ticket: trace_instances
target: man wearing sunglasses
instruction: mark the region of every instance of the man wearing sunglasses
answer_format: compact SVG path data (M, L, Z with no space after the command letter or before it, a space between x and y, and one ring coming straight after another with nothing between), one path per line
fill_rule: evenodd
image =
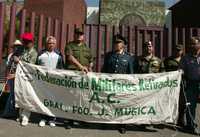
M34 47L34 38L32 33L23 33L21 37L23 45L25 49L25 50L20 60L25 62L34 64L36 63L37 55L38 55L36 49ZM29 119L31 112L25 109L20 108L19 110L20 116L21 125L23 126L27 126L29 121ZM15 58L15 61L18 62L19 62L19 58Z

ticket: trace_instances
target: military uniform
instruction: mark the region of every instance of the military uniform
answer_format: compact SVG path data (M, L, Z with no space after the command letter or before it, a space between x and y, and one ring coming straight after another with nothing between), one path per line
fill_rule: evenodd
M186 112L187 126L191 128L194 128L194 124L192 119L191 116L195 119L196 108L199 94L200 92L200 56L196 57L191 54L187 54L181 59L180 63L180 67L184 72L184 78L186 81L186 86L185 91L188 103L189 102L190 102L189 109L190 107L190 112L188 111Z
M180 60L182 55L179 53L180 54L176 56L178 57L174 56L171 56L165 59L164 62L165 71L169 72L170 71L175 71L179 69L180 64ZM178 126L179 126L183 127L185 124L184 118L185 110L185 104L186 102L185 97L183 91L183 87L181 83L181 85L179 99L179 111L178 124L177 122ZM175 46L176 54L179 52L183 50L183 45L181 45L179 44Z
M91 51L88 46L84 43L80 45L79 45L75 42L71 42L66 46L65 51L66 56L72 55L73 56L78 60L80 64L84 66L89 67L89 64L93 62L93 59ZM66 67L67 69L74 70L78 70L77 66L76 66L73 64L68 64L67 62Z
M134 58L129 55L128 53L124 52L122 54L118 54L114 52L110 52L108 53L107 53L104 59L104 64L102 70L102 72L106 73L110 73L125 74L130 74L135 73L134 68Z
M171 71L175 71L179 69L180 59L182 55L177 55L180 57L172 56L171 56L165 59L164 62L165 71L168 71L166 72ZM183 45L178 44L178 45L175 46L175 49L177 53L176 54L181 51L183 50ZM180 52L179 54L181 54Z
M168 71L166 72L171 71L175 71L179 69L179 65L180 61L177 60L172 56L167 58L164 60L164 65L165 71Z
M183 127L185 123L184 120L185 107L185 103L186 103L183 91L183 86L181 85L180 93L179 98L179 112L178 125ZM164 61L164 63L165 71L169 72L170 71L175 71L179 69L180 64L180 60L177 60L175 57L171 56L167 58Z
M139 64L139 73L155 73L162 72L164 67L162 62L161 59L160 59L157 57L153 55L154 56L149 57L145 56L140 56L138 60Z
M36 52L35 48L30 48L32 49L26 49L24 53L21 58L21 60L26 62L29 63L35 64L36 63L37 55L37 50Z

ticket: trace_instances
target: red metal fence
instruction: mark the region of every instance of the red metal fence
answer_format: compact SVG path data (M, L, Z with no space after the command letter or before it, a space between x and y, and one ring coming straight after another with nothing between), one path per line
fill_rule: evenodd
M172 34L173 40L172 38L174 46L176 44L180 44L184 45L184 46L187 52L189 41L189 39L193 36L198 36L199 38L200 34L200 28L196 28L180 27L174 27L173 30Z
M127 50L131 53L137 55L141 55L142 51L142 43L147 40L151 40L155 46L155 54L162 58L167 56L171 54L172 48L168 46L168 30L163 27L154 27L132 26L123 26L117 27L119 26L101 25L88 25L68 24L65 22L50 17L46 17L43 15L37 15L35 12L29 13L24 9L18 14L16 14L16 4L12 4L10 11L9 33L6 35L4 28L4 11L5 7L4 3L0 3L0 64L2 61L2 52L3 48L11 46L13 42L16 38L20 38L20 35L25 32L32 32L35 36L35 44L40 51L44 46L44 40L47 36L51 35L55 36L58 42L58 47L64 55L64 50L66 43L73 40L74 30L77 27L83 27L85 32L86 37L86 41L95 56L96 64L96 71L100 71L103 60L104 53L112 50L112 39L115 34L119 33L126 37L128 41ZM6 41L5 38L9 38Z

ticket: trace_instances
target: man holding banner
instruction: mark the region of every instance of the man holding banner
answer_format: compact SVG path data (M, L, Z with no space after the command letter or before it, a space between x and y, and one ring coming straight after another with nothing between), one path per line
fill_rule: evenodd
M162 62L161 59L160 59L154 55L154 46L151 41L148 41L143 44L143 51L142 56L139 57L139 73L143 73L141 74L148 73L158 73L163 71L164 67Z
M66 64L66 68L72 70L76 70L83 71L87 73L87 72L92 71L93 63L93 59L92 54L90 48L86 45L84 35L84 31L80 28L76 28L74 32L75 36L75 40L71 42L68 43L65 48Z
M107 73L124 74L133 74L135 70L133 69L136 67L132 66L136 64L133 59L129 54L125 52L125 37L124 39L121 35L117 35L117 36L114 42L114 51L112 52L110 52L105 55L103 69L102 67L102 72ZM120 133L124 134L126 132L126 128L125 125L121 125L119 131Z
M75 70L82 71L86 73L91 72L93 68L93 58L92 53L90 49L85 42L85 37L83 29L79 28L76 28L74 31L74 41L68 43L65 48L65 54L66 60L65 65L66 69L71 70ZM71 119L69 122L68 128L71 128L72 124L73 126L73 122Z
M56 45L56 41L55 37L51 36L48 36L46 40L46 49L42 51L42 53L38 55L38 57L36 63L38 65L44 66L48 68L47 69L51 70L54 69L59 69L63 68L62 60L62 56L55 52ZM51 127L55 127L56 126L55 122L56 118L54 117L50 117L42 115L42 119L39 123L39 124L40 127L44 127L46 124L46 118L49 122L49 124Z
M25 46L25 51L21 57L21 59L20 60L18 58L18 61L21 61L19 60L23 61L29 63L35 64L36 63L37 53L36 49L34 47L34 37L32 33L26 33L22 34L22 41L24 48ZM30 111L23 108L20 108L19 111L20 115L21 125L24 126L28 125L29 119L31 113Z
M172 53L173 55L169 57L164 60L164 67L166 72L172 71L176 71L178 70L180 65L180 61L182 57L184 52L183 52L184 50L183 45L179 44L176 44L174 48L174 52ZM183 90L183 85L181 85L181 88L179 100L179 118L178 123L177 125L181 127L184 127L185 123L184 119L185 111L185 104L186 104L184 95Z
M21 62L17 69L16 76L15 91L16 103L19 107L24 108L32 112L39 113L53 117L58 117L93 123L122 124L132 124L136 125L145 124L176 123L178 118L178 107L180 88L181 72L177 71L162 73L140 74L120 74L98 73L90 72L86 74L79 71L58 70L49 70L44 67L23 62Z
M181 59L180 63L180 67L184 72L184 78L186 82L186 86L185 91L187 102L186 109L186 116L187 124L185 128L186 131L194 133L198 133L200 132L196 130L197 126L197 125L195 122L195 116L198 98L198 97L200 93L200 38L198 37L192 37L190 41L190 45L189 52Z

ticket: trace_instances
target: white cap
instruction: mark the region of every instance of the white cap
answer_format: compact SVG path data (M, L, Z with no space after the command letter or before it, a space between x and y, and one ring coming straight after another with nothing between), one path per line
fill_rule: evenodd
M19 40L14 40L16 41L12 44L15 45L23 45L21 41Z

